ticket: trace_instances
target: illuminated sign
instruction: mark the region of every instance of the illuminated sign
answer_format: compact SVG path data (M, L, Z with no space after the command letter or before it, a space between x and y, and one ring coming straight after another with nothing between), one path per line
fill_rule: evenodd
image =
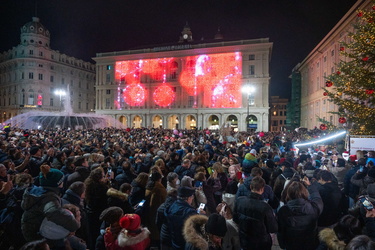
M242 57L240 52L233 53L207 54L177 58L167 58L147 59L127 61L120 61L116 62L115 71L115 80L119 83L118 92L118 97L115 104L118 109L121 109L121 103L125 103L130 106L141 106L145 104L146 98L150 96L147 92L152 91L152 100L154 104L162 107L169 107L174 103L177 97L175 92L176 86L181 86L184 91L181 96L187 95L196 97L205 108L240 108L242 103L242 95L241 91L242 77Z

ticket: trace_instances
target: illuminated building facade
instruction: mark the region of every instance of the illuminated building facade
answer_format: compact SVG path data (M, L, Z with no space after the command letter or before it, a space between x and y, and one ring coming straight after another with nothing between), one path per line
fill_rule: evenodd
M74 113L89 112L95 110L95 92L94 88L95 80L95 65L91 63L63 54L50 48L50 32L40 23L39 18L34 17L31 22L27 23L21 27L21 43L15 47L0 54L0 122L3 122L19 114L31 111L61 111L64 100L63 94L70 94L71 105ZM68 91L68 84L70 89L70 93L64 93ZM58 89L60 95L55 94Z
M323 87L325 87L326 77L336 72L336 65L341 61L349 61L350 59L340 55L340 41L349 41L348 31L353 31L353 23L358 9L367 9L372 7L372 1L366 0L358 0L354 5L336 25L309 54L306 58L293 69L294 80L299 80L300 84L294 82L293 86L300 86L301 104L300 112L294 109L295 116L291 117L291 121L299 116L300 118L300 126L305 128L312 129L320 126L319 117L339 127L342 126L339 122L339 118L337 114L329 113L338 111L338 107L334 103L329 101L328 97L324 95Z
M271 96L270 101L270 131L274 132L281 131L285 131L286 129L286 125L287 109L288 99L284 99L279 97L280 96Z
M269 105L268 101L270 77L269 72L269 64L272 46L268 38L249 40L203 42L195 43L192 39L191 29L185 26L178 43L164 46L117 52L99 53L93 58L96 62L96 113L113 116L127 127L153 127L190 129L197 128L205 128L216 129L225 124L241 131L249 129L260 131L268 131ZM255 89L253 93L245 93L241 90L243 86L251 86Z

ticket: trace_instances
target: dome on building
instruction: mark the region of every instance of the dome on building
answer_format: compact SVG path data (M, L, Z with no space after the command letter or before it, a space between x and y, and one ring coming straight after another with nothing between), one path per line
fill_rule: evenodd
M50 39L50 34L48 30L40 23L40 19L37 17L33 17L31 22L26 23L26 24L21 27L21 44L26 45L32 44L36 46L44 46L49 47Z

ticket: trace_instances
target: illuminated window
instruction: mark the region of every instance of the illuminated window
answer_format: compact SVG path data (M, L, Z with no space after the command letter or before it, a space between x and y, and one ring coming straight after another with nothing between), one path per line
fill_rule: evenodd
M277 114L277 112L275 111L273 111L273 115L276 116Z
M107 70L111 70L112 68L112 66L110 65L108 65L106 66Z

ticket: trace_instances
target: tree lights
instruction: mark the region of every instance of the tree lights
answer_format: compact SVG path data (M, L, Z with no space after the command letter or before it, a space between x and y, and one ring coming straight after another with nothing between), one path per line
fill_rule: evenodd
M349 32L347 42L341 42L339 49L341 55L349 60L342 60L337 66L337 71L328 77L327 79L324 95L327 95L339 108L337 112L331 112L338 115L340 124L346 124L346 126L352 133L375 135L375 123L373 122L375 117L374 95L375 83L375 77L374 73L375 69L374 57L375 35L375 23L371 20L375 20L375 10L370 8L369 10L359 10L354 25L354 32Z

